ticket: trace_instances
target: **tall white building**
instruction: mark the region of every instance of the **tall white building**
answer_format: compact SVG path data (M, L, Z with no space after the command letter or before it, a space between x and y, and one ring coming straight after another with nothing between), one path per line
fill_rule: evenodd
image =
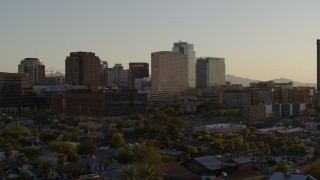
M199 58L197 59L196 68L196 87L199 89L207 88L207 87L223 85L225 84L225 60L224 58L206 57L204 58Z
M193 89L196 87L196 80L195 67L196 53L195 53L193 44L189 44L186 42L180 42L182 41L174 43L174 45L172 49L173 52L179 52L185 55L187 55L188 63L188 73L187 71L188 77L188 88Z

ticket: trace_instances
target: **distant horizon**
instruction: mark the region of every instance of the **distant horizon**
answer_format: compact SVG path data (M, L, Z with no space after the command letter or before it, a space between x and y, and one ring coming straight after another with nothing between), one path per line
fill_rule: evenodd
M248 77L264 81L284 77L301 82L316 82L316 40L320 38L320 26L318 22L320 1L304 2L297 0L288 0L278 1L274 0L258 2L253 0L233 1L219 1L205 0L200 3L190 0L182 2L165 0L152 2L144 0L138 2L128 1L99 1L91 2L83 0L61 2L57 1L43 2L38 0L22 1L12 0L0 2L0 19L2 26L0 35L1 41L0 47L1 51L0 58L2 63L0 71L15 72L20 61L27 57L39 58L46 66L46 70L64 70L64 61L70 52L80 51L93 52L102 60L108 62L110 67L119 62L127 69L129 62L146 62L151 64L151 53L159 51L171 51L174 42L182 41L194 44L194 49L197 57L225 57L226 74L235 74L241 77Z
M303 82L297 81L293 79L289 79L284 77L280 77L278 78L266 80L267 81L283 80L287 83L287 82L291 82L305 84L310 84L312 86L316 86L316 83ZM231 76L238 77L236 78L249 79L251 81L256 81L265 82L264 80L254 79L253 79L249 77L241 77L236 75L230 74L226 74L226 77ZM64 72L57 71L53 73L53 77L58 76L54 74L59 72L65 76ZM50 72L45 74L47 75L45 76L50 77ZM226 78L226 82L228 81ZM150 74L151 76L151 73Z

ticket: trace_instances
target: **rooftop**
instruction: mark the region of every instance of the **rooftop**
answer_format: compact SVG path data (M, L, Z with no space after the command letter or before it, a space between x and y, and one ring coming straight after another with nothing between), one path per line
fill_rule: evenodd
M212 170L220 169L222 164L222 162L213 156L208 155L210 156L205 156L194 158L195 162L196 161L207 168L207 169Z

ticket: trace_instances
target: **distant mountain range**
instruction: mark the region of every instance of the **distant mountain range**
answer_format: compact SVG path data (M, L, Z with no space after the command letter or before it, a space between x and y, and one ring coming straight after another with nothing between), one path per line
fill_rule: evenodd
M51 76L51 72L50 74L46 74L46 77L52 77L50 76L54 77L65 76L64 74L59 71L58 71L54 73L53 72Z
M228 75L230 74L226 75L226 81L229 81L234 84L242 84L244 86L250 86L248 85L252 82L259 82L259 80L254 80L246 78L239 77L232 75ZM303 86L316 87L316 84L314 83L308 83L296 82L292 80L284 78L277 78L279 79L274 79L269 81L274 81L276 83L284 83L293 82L293 86Z
M250 86L248 85L252 82L259 82L259 80L254 80L247 78L238 77L233 75L228 74L227 76L226 74L226 81L229 81L234 84L242 84L244 86ZM276 83L284 83L293 82L293 85L296 86L305 86L316 87L316 84L314 83L308 83L296 82L292 80L284 78L280 78L278 79L274 79L269 81L274 81ZM58 71L54 73L53 72L52 77L64 76L64 74L59 71ZM51 77L51 74L46 74L47 77Z

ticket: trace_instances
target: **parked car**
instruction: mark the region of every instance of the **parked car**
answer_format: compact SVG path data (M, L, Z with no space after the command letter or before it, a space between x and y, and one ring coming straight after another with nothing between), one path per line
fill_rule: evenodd
M297 169L291 169L291 173L294 174L299 174L301 172Z

